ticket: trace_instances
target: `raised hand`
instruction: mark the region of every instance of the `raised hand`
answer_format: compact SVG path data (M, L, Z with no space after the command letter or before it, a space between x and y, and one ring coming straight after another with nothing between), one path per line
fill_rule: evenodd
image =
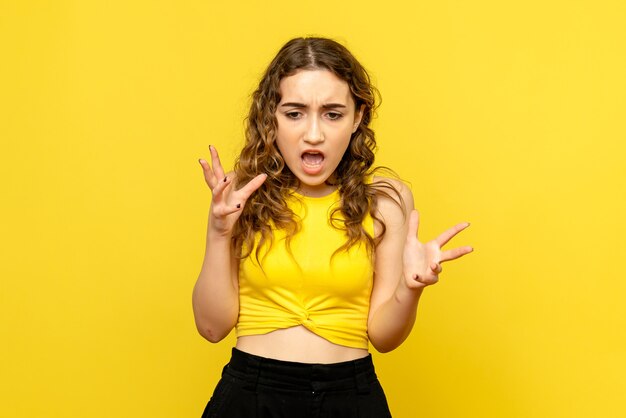
M267 179L267 174L260 174L255 177L239 190L234 190L232 184L233 180L233 175L228 176L225 174L220 161L218 153L215 147L209 145L211 156L211 166L204 160L200 159L199 162L203 169L205 180L211 191L212 195L212 199L209 223L210 227L220 234L225 235L230 234L236 221L239 217L244 206L247 200L263 183Z
M409 288L418 289L434 284L438 282L438 277L442 270L441 263L459 258L473 251L473 247L467 246L461 247L449 250L442 250L442 247L456 235L469 226L469 223L460 223L449 229L444 232L435 239L425 243L420 242L417 237L417 233L419 225L419 215L417 211L413 210L410 215L408 232L403 255L403 269L405 282Z

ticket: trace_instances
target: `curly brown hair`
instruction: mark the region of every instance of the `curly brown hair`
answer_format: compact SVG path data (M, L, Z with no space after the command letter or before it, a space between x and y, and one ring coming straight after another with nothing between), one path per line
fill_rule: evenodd
M394 201L403 202L398 190L388 181L367 182L367 178L383 167L372 169L376 146L375 133L369 126L380 99L380 93L372 84L367 72L346 47L328 38L308 37L292 39L283 46L269 65L252 97L252 103L246 121L246 142L235 164L236 187L241 187L262 172L268 176L262 186L249 198L233 231L233 245L238 257L244 258L250 255L254 247L256 234L261 233L255 254L258 262L260 249L267 243L272 244L272 227L287 230L287 243L300 228L294 214L286 204L286 200L298 186L299 180L288 168L276 144L277 120L275 115L280 99L279 83L285 77L292 75L299 70L327 69L348 84L357 110L363 107L361 123L351 137L349 145L333 176L333 185L337 185L341 198L341 205L331 212L331 225L346 232L346 242L335 253L364 242L371 253L386 231L385 225L376 212L379 196L395 197ZM363 221L368 213L381 227L379 236L373 237L363 228Z

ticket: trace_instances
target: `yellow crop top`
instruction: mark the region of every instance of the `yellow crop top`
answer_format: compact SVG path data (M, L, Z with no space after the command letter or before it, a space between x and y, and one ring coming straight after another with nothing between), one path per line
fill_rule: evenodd
M239 272L240 313L236 329L237 336L264 334L276 330L301 325L332 343L355 348L368 348L367 324L370 299L373 283L373 264L364 243L355 245L348 251L342 251L331 258L334 251L346 242L345 232L333 228L330 224L331 209L340 202L340 193L336 191L319 199L297 195L286 202L301 222L301 230L291 239L291 254L287 251L284 230L274 230L274 242L270 250L262 249L259 256L263 269L259 267L254 252L241 262ZM373 219L368 215L364 221L365 230L373 236ZM334 216L341 216L340 211Z

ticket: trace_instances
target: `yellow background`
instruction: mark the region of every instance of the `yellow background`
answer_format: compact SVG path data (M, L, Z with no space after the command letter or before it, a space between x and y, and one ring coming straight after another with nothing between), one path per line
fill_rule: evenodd
M473 224L455 243L473 245L477 251L460 262L445 264L441 282L424 293L414 331L406 344L388 355L375 354L377 369L395 417L626 417L626 321L624 249L626 200L626 4L622 1L387 1L244 2L170 1L1 1L0 5L0 174L2 202L0 268L0 417L199 417L235 342L232 336L214 346L196 334L191 309L191 291L202 262L209 197L197 158L208 158L208 144L216 144L228 166L242 143L242 118L257 79L280 46L291 37L308 34L331 36L346 44L370 71L384 98L375 124L380 146L378 163L390 166L411 184L423 219L419 236L430 239L452 224L466 220Z

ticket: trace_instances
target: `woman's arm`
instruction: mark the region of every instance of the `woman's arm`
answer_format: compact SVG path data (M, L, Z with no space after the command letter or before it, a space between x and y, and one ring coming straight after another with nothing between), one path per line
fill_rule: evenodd
M462 247L442 252L441 247L459 232L470 225L466 223L459 224L443 233L437 239L422 244L417 238L419 218L414 206L412 192L401 182L385 178L396 187L404 200L403 204L387 198L381 197L378 204L378 211L388 229L376 249L375 261L374 285L371 298L368 326L369 339L378 351L387 352L397 348L409 335L414 325L418 303L424 287L437 282L442 262L458 258L472 251L472 247Z
M233 253L231 242L233 228L249 196L260 187L267 177L262 173L239 190L233 190L234 177L232 173L225 175L220 163L215 147L211 147L212 168L204 159L199 161L203 169L206 182L213 195L208 222L205 255L203 265L193 291L192 301L196 327L203 337L212 342L217 342L225 338L236 324L239 312L238 291L238 262Z
M209 218L207 232L205 255L201 270L193 290L192 302L196 326L200 334L208 340L214 343L225 338L235 325L237 320L239 307L238 300L238 282L237 278L238 266L235 258L232 253L230 235L222 235L212 228L211 215Z

